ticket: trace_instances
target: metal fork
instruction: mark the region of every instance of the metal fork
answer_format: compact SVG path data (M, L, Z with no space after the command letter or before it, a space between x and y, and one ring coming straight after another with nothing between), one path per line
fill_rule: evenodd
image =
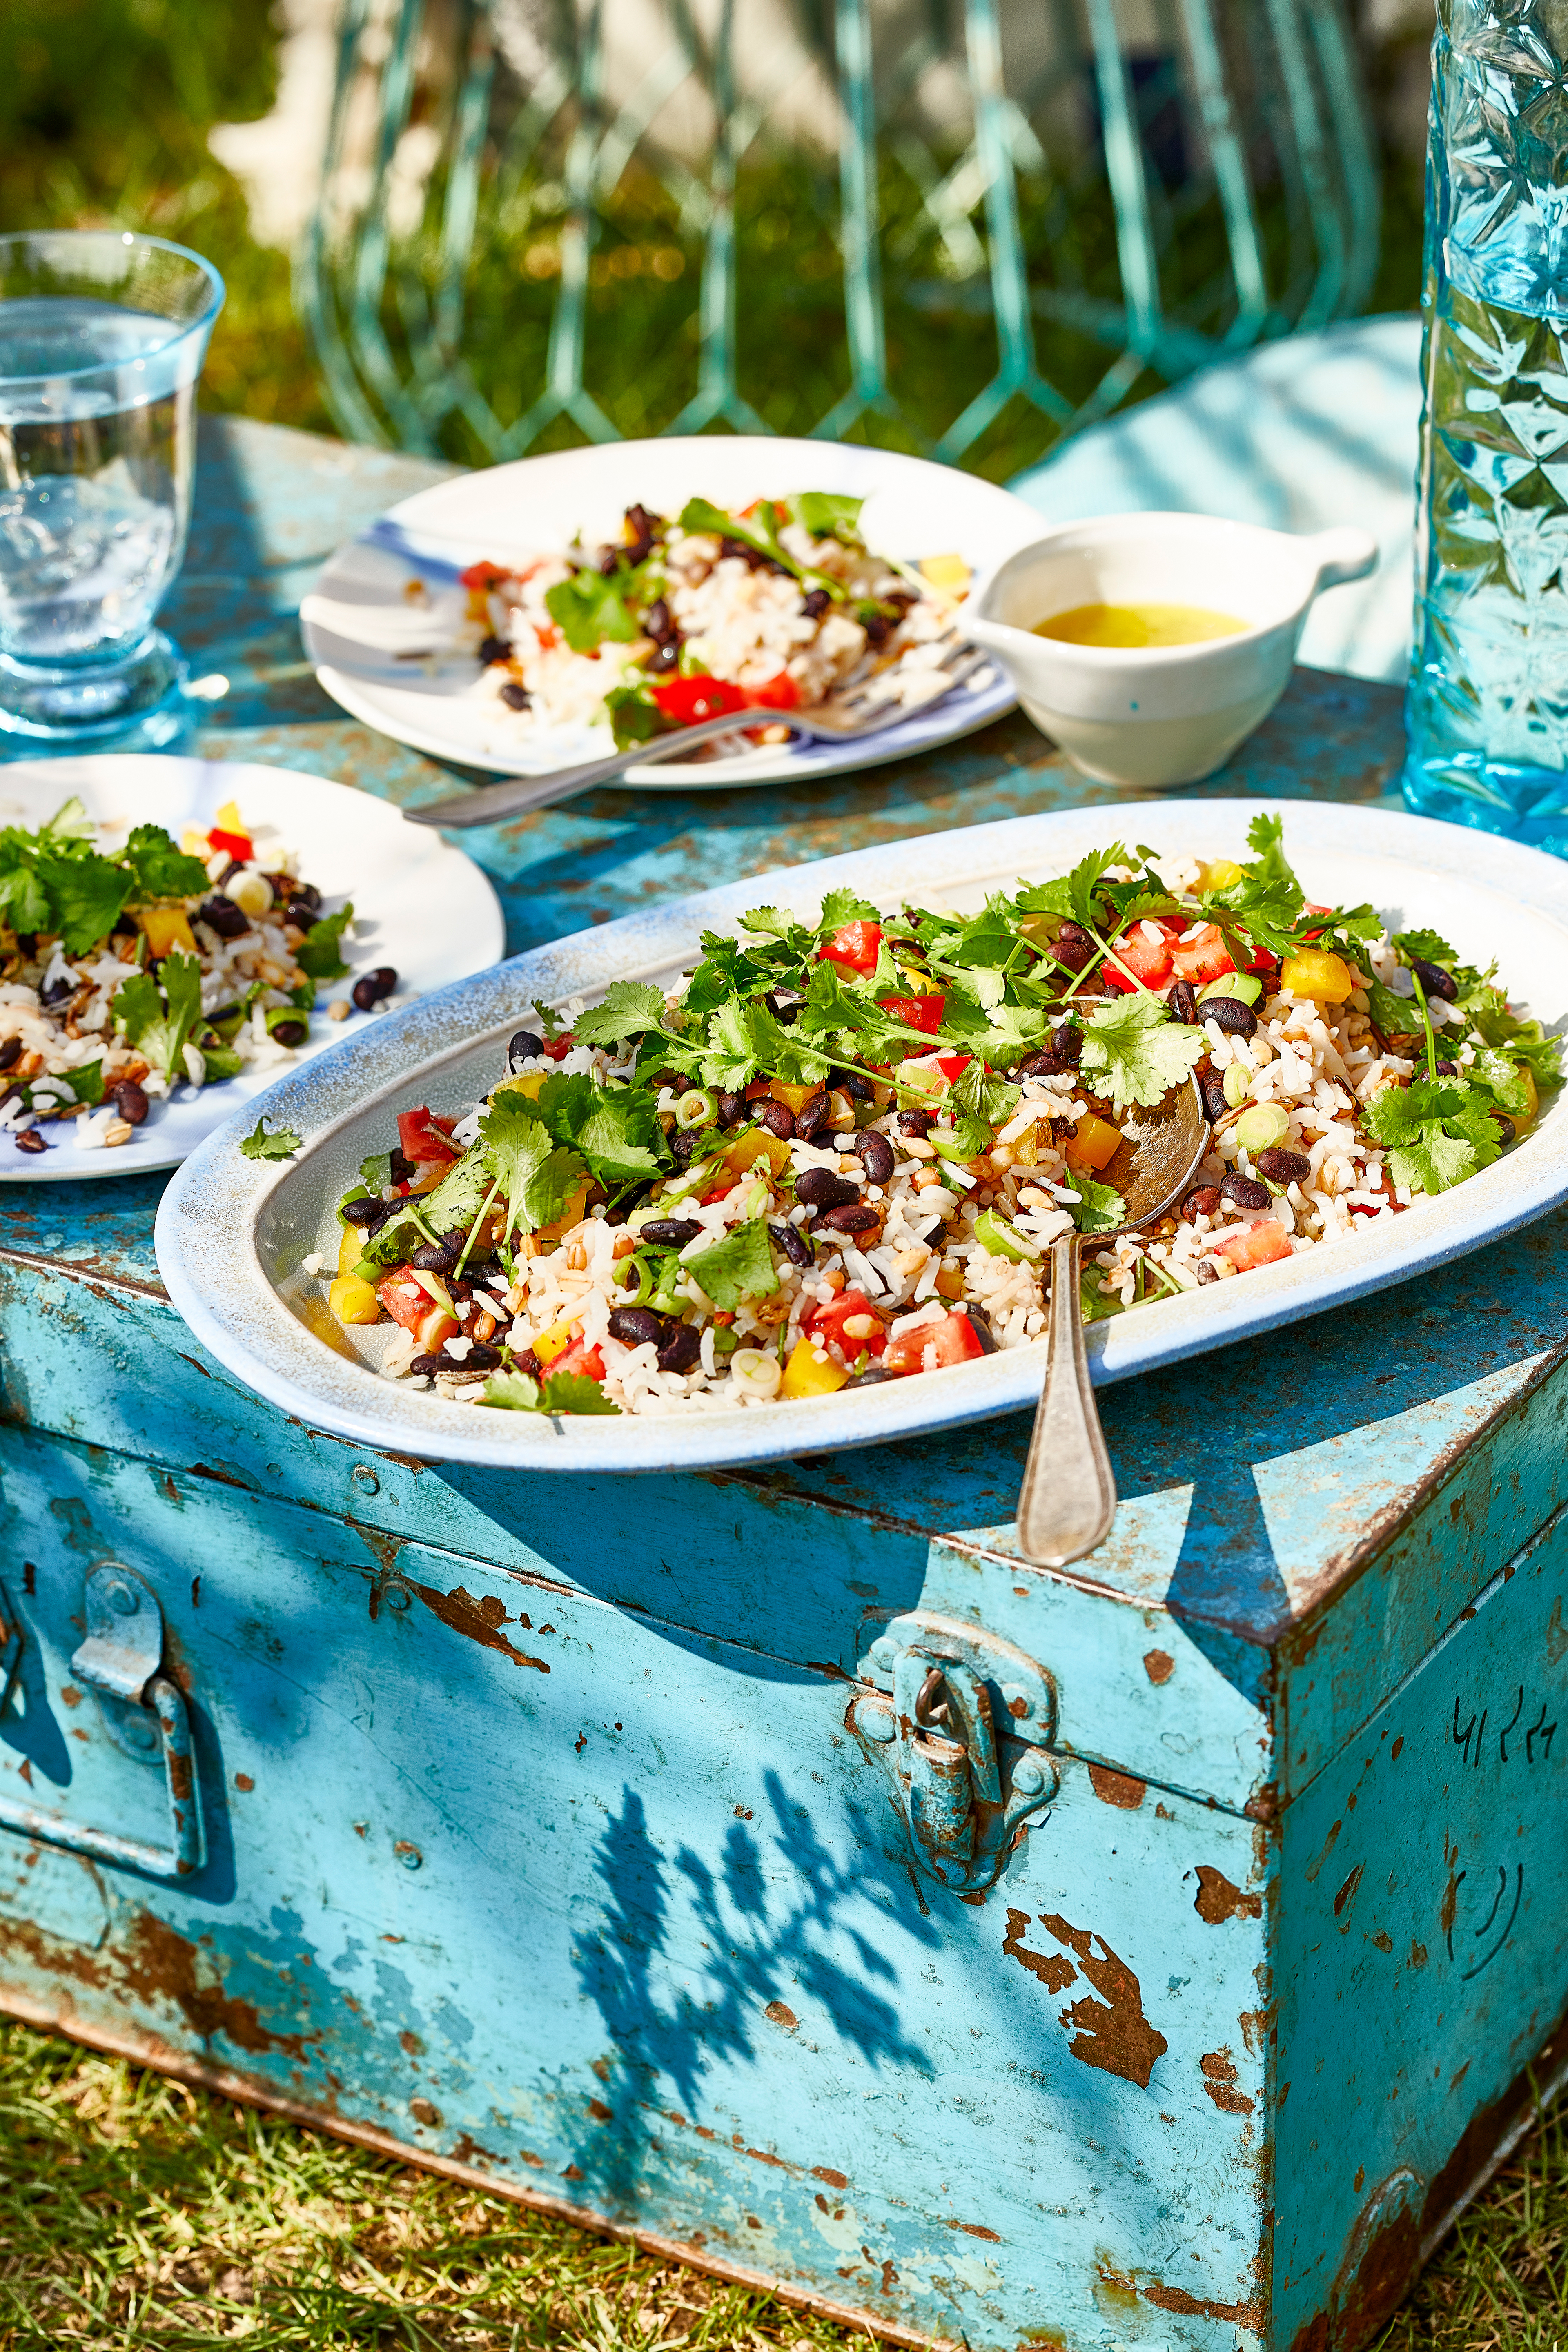
M812 740L855 743L934 706L989 663L989 656L955 636L936 669L932 691L913 703L897 698L887 689L890 672L880 673L816 710L776 713L752 709L713 716L644 744L633 744L580 766L482 788L405 812L410 822L426 825L458 828L489 824L513 815L552 805L620 775L631 766L670 758L717 738L760 723L781 722Z

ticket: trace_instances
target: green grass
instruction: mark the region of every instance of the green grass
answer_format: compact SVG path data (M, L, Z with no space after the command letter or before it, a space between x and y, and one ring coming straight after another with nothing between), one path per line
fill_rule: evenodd
M86 2051L67 2041L0 2021L0 2352L67 2346L74 2352L196 2352L242 2340L248 2352L518 2352L535 2346L585 2352L832 2352L867 2337L737 2287ZM1382 2339L1379 2352L1562 2352L1568 2340L1568 2115L1560 2107L1460 2223Z

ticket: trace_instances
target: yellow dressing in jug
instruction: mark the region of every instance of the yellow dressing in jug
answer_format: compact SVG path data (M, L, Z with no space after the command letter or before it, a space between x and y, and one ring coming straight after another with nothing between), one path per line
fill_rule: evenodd
M1034 625L1034 635L1077 645L1115 648L1162 648L1210 641L1242 632L1251 625L1235 616L1205 608L1171 603L1143 602L1126 604L1090 604L1061 612Z

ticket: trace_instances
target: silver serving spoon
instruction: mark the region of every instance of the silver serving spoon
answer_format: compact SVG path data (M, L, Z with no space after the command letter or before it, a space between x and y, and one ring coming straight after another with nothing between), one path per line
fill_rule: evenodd
M1196 1081L1191 1078L1152 1109L1136 1111L1140 1139L1123 1141L1101 1175L1126 1201L1126 1218L1115 1229L1086 1236L1071 1232L1052 1244L1049 1273L1049 1317L1045 1381L1020 1492L1016 1533L1023 1556L1044 1566L1061 1567L1088 1554L1106 1538L1115 1516L1117 1495L1088 1370L1079 1285L1079 1251L1086 1237L1096 1248L1164 1214L1183 1198L1209 1148L1211 1131Z

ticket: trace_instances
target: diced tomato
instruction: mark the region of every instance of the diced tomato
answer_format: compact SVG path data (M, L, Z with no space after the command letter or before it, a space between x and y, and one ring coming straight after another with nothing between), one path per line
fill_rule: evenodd
M795 681L787 671L782 671L759 687L742 689L747 707L784 711L796 708L800 696Z
M510 576L507 567L488 560L477 562L459 573L459 584L468 590L487 591L500 582Z
M254 845L250 836L246 834L214 828L209 830L207 836L211 851L215 854L221 852L231 859L243 863L249 863L254 857Z
M1191 942L1173 947L1171 960L1177 975L1195 983L1207 984L1236 969L1217 926L1207 924Z
M887 1347L887 1335L863 1290L851 1287L836 1297L829 1304L816 1307L804 1325L810 1337L836 1344L847 1362L853 1363L863 1349L879 1357ZM844 1324L848 1318L865 1317L878 1324L873 1334L845 1334Z
M981 1356L984 1351L966 1312L953 1308L942 1322L921 1325L889 1340L884 1360L887 1370L894 1373L910 1373L943 1368Z
M688 677L676 677L650 688L651 698L663 714L683 725L746 708L748 698L734 685L705 675Z
M1228 1233L1218 1245L1220 1252L1229 1257L1238 1272L1252 1270L1292 1255L1290 1240L1284 1228L1275 1220L1264 1219L1247 1228L1238 1228Z
M573 1049L574 1043L573 1032L567 1031L563 1033L554 1039L544 1041L542 1051L545 1057L556 1062L563 1060Z
M1149 940L1139 925L1134 925L1113 942L1114 953L1131 974L1148 989L1159 989L1171 977L1173 966L1172 948L1165 939L1158 944ZM1123 992L1134 992L1134 982L1107 957L1101 967L1101 976L1109 986Z
M408 1265L393 1269L377 1286L377 1295L384 1307L401 1327L416 1332L420 1325L437 1304Z
M936 1066L950 1084L955 1081L969 1066L973 1057L964 1054L952 1053L941 1055L935 1057Z
M834 961L856 971L868 972L876 969L883 935L880 924L873 920L857 919L842 926L817 949L818 959Z
M596 1381L602 1381L605 1376L605 1368L600 1349L596 1344L588 1349L580 1336L567 1349L556 1357L547 1369L551 1374L570 1373L587 1377Z
M928 1034L935 1034L941 1025L945 1007L945 993L933 993L904 998L885 998L879 1001L882 1007L894 1019Z
M735 1185L735 1180L732 1174L727 1171L721 1175L717 1182L700 1197L699 1205L709 1205L725 1199Z
M457 1122L455 1118L440 1117L422 1107L417 1109L398 1114L399 1146L406 1159L416 1163L450 1162L460 1157L459 1150L450 1142L450 1134Z
M772 1083L766 1079L759 1078L754 1080L744 1089L743 1099L747 1102L772 1099Z

